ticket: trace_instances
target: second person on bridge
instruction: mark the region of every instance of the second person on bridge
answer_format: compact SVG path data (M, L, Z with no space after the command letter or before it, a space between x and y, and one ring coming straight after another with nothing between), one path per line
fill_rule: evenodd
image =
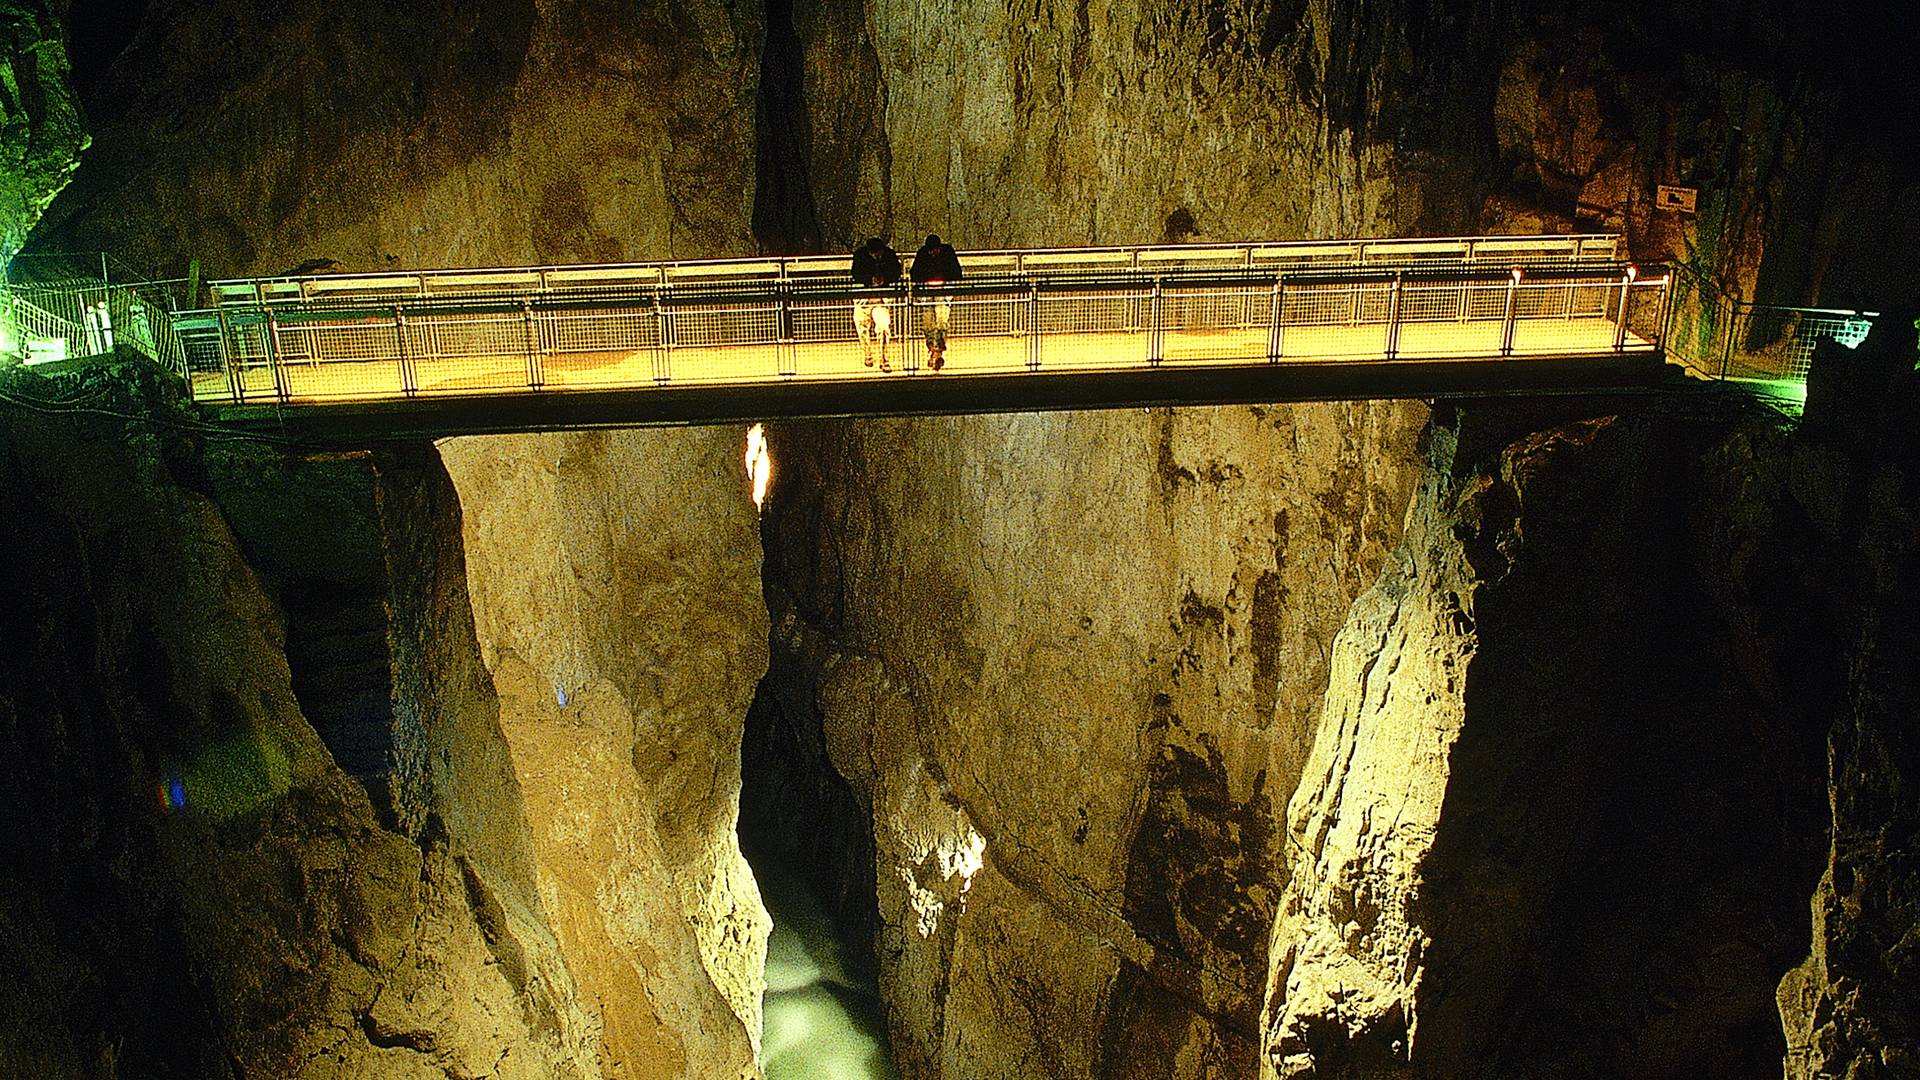
M890 313L884 296L860 296L853 301L853 315L856 331L862 344L866 367L875 364L875 344L877 339L880 369L884 372L891 370L887 352L891 325ZM902 276L902 265L896 252L880 237L871 237L854 252L850 274L856 283L876 290L896 284Z
M920 301L924 306L922 326L928 351L928 368L936 372L943 366L951 315L951 297L943 287L962 278L962 271L954 247L943 242L937 234L930 234L915 255L911 270L911 279L921 294Z

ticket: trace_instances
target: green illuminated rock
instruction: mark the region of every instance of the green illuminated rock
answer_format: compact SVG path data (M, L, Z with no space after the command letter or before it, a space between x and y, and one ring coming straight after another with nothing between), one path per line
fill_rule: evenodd
M36 0L5 0L0 3L0 264L18 249L48 203L68 181L89 141L67 77L68 67L60 26L52 6Z

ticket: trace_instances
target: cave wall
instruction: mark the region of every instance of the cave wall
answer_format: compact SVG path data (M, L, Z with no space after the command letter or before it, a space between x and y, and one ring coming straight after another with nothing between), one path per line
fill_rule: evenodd
M876 946L896 1060L907 1077L1248 1075L1253 1070L1267 931L1286 873L1273 823L1300 770L1325 677L1326 643L1398 534L1423 409L1390 403L1044 415L784 426L774 430L775 479L765 530L777 659L765 689L788 722L820 724L826 753L869 817L880 922ZM832 808L802 805L794 816L813 822Z
M1803 427L1775 475L1781 509L1800 518L1815 538L1799 551L1801 579L1812 602L1794 614L1822 635L1830 648L1817 655L1834 690L1808 705L1827 730L1826 794L1831 826L1823 873L1811 897L1812 933L1807 959L1779 983L1779 1007L1788 1042L1786 1075L1793 1080L1830 1076L1904 1076L1920 1074L1920 913L1914 898L1920 895L1920 805L1911 795L1920 760L1912 725L1920 690L1916 685L1916 612L1920 606L1920 442L1912 419L1920 413L1920 372L1916 372L1915 310L1889 312L1855 353L1831 347L1816 354Z
M197 257L209 276L322 269L539 264L744 254L753 186L753 113L762 30L759 8L726 0L625 4L503 0L399 6L362 0L264 5L153 0L125 52L111 65L88 163L43 227L48 243L65 250L110 249L135 264L178 275ZM111 17L82 3L74 18Z
M1317 744L1287 815L1295 864L1274 932L1263 1075L1289 1077L1577 1075L1770 1075L1784 1054L1769 987L1805 949L1799 908L1816 875L1823 835L1819 752L1825 719L1809 707L1831 692L1832 643L1789 625L1800 582L1759 580L1802 540L1792 520L1749 487L1778 460L1780 435L1761 409L1714 420L1646 404L1562 420L1470 405L1429 430L1429 457L1402 547L1342 628Z
M419 787L440 748L420 740L413 717L365 706L409 682L416 658L369 639L369 624L474 610L459 692L497 700L503 769L533 828L495 853L515 871L497 906L532 911L554 972L526 971L579 992L560 1013L575 1067L603 1076L752 1075L767 921L731 833L739 727L766 645L750 510L742 516L736 436L702 432L449 449L478 557L460 567L459 587L389 604L358 542L324 526L302 534L292 522L364 518L375 501L366 493L285 498L290 484L241 462L222 477L227 491L264 484L264 494L232 505L259 518L253 534L281 536L295 688L339 765L366 784L389 827L417 834ZM722 4L598 5L515 3L413 7L314 3L276 6L149 3L122 56L91 64L108 82L91 88L98 147L46 234L68 247L105 246L136 263L178 272L194 257L207 273L613 260L741 252L747 245L759 9ZM629 533L670 514L686 531L649 554ZM690 464L654 489L628 482L666 460ZM438 519L443 543L459 536L458 509ZM600 532L584 534L571 519L593 505ZM520 558L531 537L543 537L548 563ZM566 479L522 491L516 481L542 475ZM390 755L413 761L404 771L379 767ZM619 603L607 607L606 584L619 581Z
M767 656L767 614L759 589L759 548L737 430L725 427L678 431L616 431L449 439L438 448L459 493L475 624L531 819L540 893L582 993L604 1024L601 1058L605 1076L755 1076L769 920L736 839L742 723Z
M1481 7L1440 14L1402 3L1048 7L793 4L805 101L769 116L757 96L761 12L703 3L626 8L540 3L409 9L295 3L269 11L155 2L120 65L91 164L40 233L49 246L105 246L165 268L200 256L212 272L718 255L746 251L769 176L754 147L768 124L804 119L805 197L824 244L937 230L965 246L1489 229L1623 227L1640 257L1676 256L1763 299L1872 303L1870 286L1911 281L1912 178L1875 146L1874 124L1842 123L1876 86L1828 76L1853 65L1844 49L1795 50L1822 37L1773 6L1672 5L1573 20ZM1258 1015L1269 948L1250 927L1291 885L1277 813L1314 738L1325 643L1395 537L1416 413L1302 408L807 426L776 434L818 507L776 525L774 688L786 717L822 718L822 744L870 819L896 1046L921 1071L1139 1072L1170 1058L1181 1076L1252 1059L1270 1035ZM617 494L649 465L628 447L445 451L466 503L475 613L533 826L534 876L562 947L590 1014L605 1026L597 1061L742 1060L756 924L730 854L710 843L724 816L728 763L707 745L683 768L713 786L667 817L617 761L661 725L669 757L633 763L680 777L677 752L719 738L716 723L671 696L697 684L737 702L754 654L721 625L751 596L753 569L729 547L727 580L695 601L679 551L639 557L618 534L671 519L670 536L735 534L740 498L716 435L650 444L662 460L700 459L704 484L649 502ZM725 661L639 663L612 643L654 639L606 597L710 631ZM640 919L634 897L597 876L607 834L667 901ZM1706 201L1692 225L1646 206L1654 180L1698 182ZM1384 447L1383 464L1369 477L1289 474L1298 453L1357 463ZM1008 717L1049 716L1075 698L1099 704L1061 724L1071 749ZM659 580L687 611L650 598L624 566L671 565ZM622 527L588 543L566 520L581 507ZM687 883L717 882L721 909L688 914ZM626 991L672 983L692 997L629 1007ZM664 960L632 946L643 923L673 943ZM620 827L566 832L575 802ZM1048 484L1029 506L1009 499L1011 473ZM1024 584L1045 572L1075 591L1042 601ZM1808 983L1807 1000L1848 998L1853 983ZM1164 856L1190 847L1224 854L1192 869ZM537 480L571 459L594 483ZM1897 55L1898 34L1868 35L1868 56ZM592 749L557 762L555 728ZM1537 896L1505 926L1537 925ZM1162 862L1181 884L1153 900ZM518 559L525 532L552 558ZM533 477L538 501L501 479ZM543 644L514 642L522 618Z
M68 179L89 143L69 81L62 23L54 6L37 0L11 0L0 4L0 264L20 248L44 209Z
M1636 258L1681 261L1733 293L1765 302L1858 306L1920 286L1903 254L1920 234L1920 180L1900 151L1920 97L1899 75L1917 37L1911 24L1791 3L1664 2L1589 9L1477 4L1438 9L1396 0L1234 0L1180 5L1138 0L938 5L882 0L861 7L801 1L792 16L804 53L804 104L790 110L811 139L806 191L828 248L877 232L909 245L931 230L964 247L1587 230L1623 231ZM1698 187L1697 216L1656 208L1657 183Z
M392 603L395 616L379 633L398 662L385 706L417 742L418 755L389 755L387 791L409 791L404 820L370 799L370 785L342 771L295 698L282 614L212 496L216 486L182 408L143 366L130 365L69 377L9 376L5 450L7 663L0 686L8 769L1 948L10 965L0 1071L31 1076L166 1075L597 1076L584 1015L539 911L526 858L526 826L484 683L476 680L456 549L443 542L452 492L432 459L395 460L384 471L365 458L334 474L332 497L358 511L334 527L354 545L313 568L316 578L353 576ZM256 463L263 488L275 469Z

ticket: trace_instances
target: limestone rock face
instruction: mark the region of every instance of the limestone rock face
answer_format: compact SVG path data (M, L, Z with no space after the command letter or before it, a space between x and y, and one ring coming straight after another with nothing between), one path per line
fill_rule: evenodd
M1767 593L1764 569L1800 542L1755 479L1778 446L1757 418L1707 422L1654 410L1546 424L1474 409L1429 433L1432 458L1409 517L1405 543L1340 632L1319 736L1288 811L1292 876L1274 928L1261 1074L1271 1077L1770 1074L1781 1050L1765 989L1802 948L1794 910L1817 874L1819 722L1805 708L1828 690L1825 675L1803 661L1820 643L1791 629L1792 585Z
M703 429L447 439L439 448L460 493L474 616L533 829L540 893L581 990L602 1020L604 1076L754 1076L769 920L736 840L741 722L766 662L767 616L759 591L759 548L736 429Z
M1421 409L1396 404L1089 413L791 426L775 431L767 574L780 656L768 681L784 715L820 726L825 754L870 816L880 923L876 946L896 1059L906 1077L1247 1075L1253 1072L1267 933L1286 876L1274 820L1308 747L1331 633L1398 533Z
M519 805L487 699L455 662L465 618L453 603L424 623L403 615L377 634L408 670L380 700L427 753L388 768L415 771L412 825L400 829L371 803L367 784L341 770L294 695L281 617L213 500L199 448L145 368L126 367L86 382L17 376L6 391L43 398L45 413L10 407L0 473L9 556L0 575L9 663L0 669L0 726L9 749L0 880L0 953L10 965L0 1037L0 1073L24 1076L172 1075L597 1077L570 981L538 913ZM402 467L358 485L369 494L391 483L389 509L355 519L384 540L355 546L386 565L355 571L386 595L442 602L459 595L460 572L432 540L434 481ZM62 413L75 392L118 416Z
M1677 260L1751 299L1871 307L1870 298L1914 291L1908 263L1920 177L1899 162L1916 96L1900 72L1914 44L1911 26L1857 22L1829 48L1811 48L1807 8L1787 0L1742 5L1702 0L1641 5L1629 19L1596 9L1469 3L1439 8L1396 0L1232 0L1180 6L1147 0L933 3L887 0L852 5L799 1L791 16L805 55L802 106L791 119L811 137L807 189L828 247L879 232L911 245L931 230L962 247L1141 243L1370 235L1459 235L1480 232L1623 231L1636 258ZM1658 207L1657 184L1695 186L1702 198L1697 215Z
M718 0L631 5L501 0L472 5L409 5L311 0L270 6L181 2L151 3L110 95L127 106L99 124L92 163L49 220L65 250L107 246L122 255L176 271L198 256L211 274L274 273L289 270L592 262L737 254L746 249L753 182L753 103L762 30L758 10Z
M67 77L67 57L56 7L41 0L8 0L0 5L0 262L16 252L46 206L67 181L89 141Z
M1827 663L1833 690L1820 714L1829 721L1827 795L1832 831L1823 874L1812 896L1812 940L1807 959L1779 983L1779 1008L1787 1036L1786 1075L1794 1080L1825 1076L1898 1077L1920 1074L1920 902L1920 859L1912 785L1920 774L1920 745L1912 731L1917 708L1920 634L1920 506L1913 477L1920 474L1920 446L1911 421L1920 405L1912 315L1909 311L1888 314L1858 351L1822 350L1810 388L1805 435L1788 458L1786 510L1802 513L1819 535L1808 547L1809 615L1840 649Z

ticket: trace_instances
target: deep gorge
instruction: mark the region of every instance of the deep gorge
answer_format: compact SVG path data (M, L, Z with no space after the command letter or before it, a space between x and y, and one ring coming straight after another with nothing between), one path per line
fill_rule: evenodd
M1161 6L480 2L397 13L375 4L43 4L0 3L5 234L44 250L108 248L170 273L197 257L209 274L718 256L936 231L968 246L1554 229L1619 229L1640 260L1672 259L1751 295L1889 311L1857 353L1828 353L1797 421L1738 398L1585 397L1443 403L1384 401L770 424L775 484L756 512L733 427L477 436L322 452L208 432L157 375L127 364L49 377L1 370L0 793L0 1073L34 1076L750 1077L807 1057L761 1044L763 1014L832 996L883 1038L900 1077L1920 1076L1912 798L1918 495L1911 267L1916 181L1890 137L1911 105L1874 67L1911 28L1889 27L1858 61L1796 51L1798 8L1675 3L1628 18L1379 4ZM1683 220L1648 204L1653 182L1697 182L1703 211ZM775 931L764 899L838 946L817 956ZM61 54L106 40L124 48L74 61L82 117ZM804 91L769 105L761 77Z

